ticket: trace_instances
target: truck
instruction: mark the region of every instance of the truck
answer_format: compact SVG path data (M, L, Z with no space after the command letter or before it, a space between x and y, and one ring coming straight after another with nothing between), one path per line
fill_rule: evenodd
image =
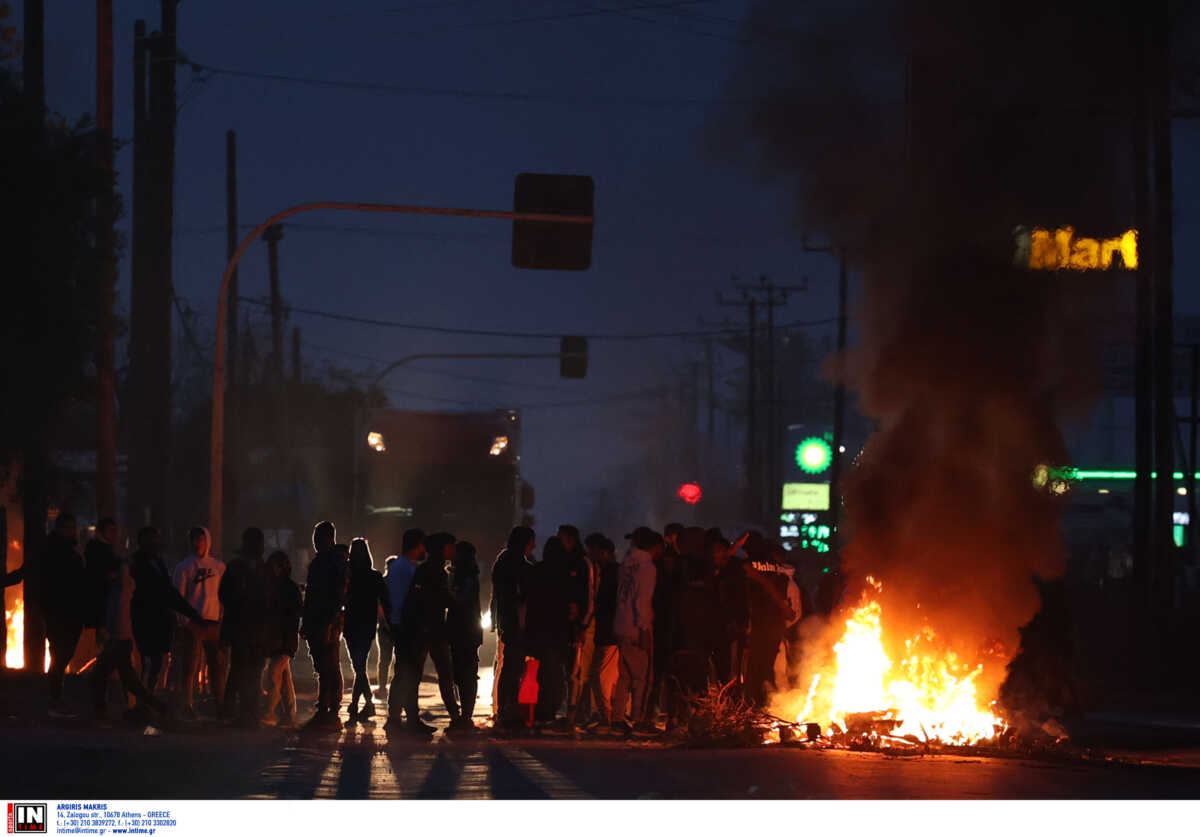
M365 533L377 558L399 552L403 530L414 527L429 533L446 531L476 546L485 579L492 560L506 542L512 526L530 521L525 514L532 505L532 488L522 481L520 470L521 421L517 411L501 410L482 412L430 412L385 408L368 411L357 447L360 464L356 487L354 531Z

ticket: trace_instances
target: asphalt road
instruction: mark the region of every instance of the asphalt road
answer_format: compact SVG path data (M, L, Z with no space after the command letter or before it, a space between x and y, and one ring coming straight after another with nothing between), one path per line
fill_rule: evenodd
M162 730L121 724L102 730L86 720L52 722L27 711L0 719L0 788L9 799L298 799L329 798L538 799L542 798L783 799L973 799L1200 798L1200 767L950 756L892 757L879 754L778 746L746 749L692 749L649 742L557 738L497 739L484 734L452 739L439 735L429 742L385 731L381 722L351 725L339 732L233 728L209 722ZM434 683L422 685L422 704L430 721L444 727Z
M6 796L36 799L208 798L295 799L326 798L460 798L464 799L687 798L979 799L1014 798L1200 798L1200 770L1180 767L1111 765L947 756L894 758L873 754L774 747L733 750L695 750L604 742L489 740L416 742L406 736L390 739L381 727L354 727L337 734L315 735L273 730L247 731L225 728L147 735L126 728L94 731L29 728L3 731L8 758L0 760L0 784Z

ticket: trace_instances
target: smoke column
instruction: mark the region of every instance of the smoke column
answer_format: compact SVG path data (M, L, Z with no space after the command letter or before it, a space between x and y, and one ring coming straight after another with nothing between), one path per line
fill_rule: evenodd
M751 161L758 175L793 185L800 230L846 248L858 277L855 346L827 366L858 394L860 408L878 427L844 480L846 533L843 568L851 582L871 573L884 582L884 609L893 643L927 621L971 658L985 642L998 638L1013 653L1019 627L1038 608L1033 573L1052 578L1065 568L1057 527L1063 502L1035 489L1030 478L1037 464L1069 462L1059 424L1085 415L1099 387L1098 340L1132 292L1131 272L1025 271L1014 267L1013 227L1073 225L1081 235L1113 236L1131 224L1128 13L1116 3L826 2L763 1L755 5L743 29L746 44L728 85L733 105L712 120L711 135L719 153Z

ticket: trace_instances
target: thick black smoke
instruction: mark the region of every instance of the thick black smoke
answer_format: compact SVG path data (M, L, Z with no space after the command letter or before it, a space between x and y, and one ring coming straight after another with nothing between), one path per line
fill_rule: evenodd
M747 43L730 83L729 99L756 102L727 109L713 124L713 136L723 151L752 159L759 175L793 184L801 230L845 248L860 277L855 346L830 364L831 374L843 376L878 427L846 479L846 569L851 579L873 574L885 584L885 617L892 627L915 628L927 622L969 655L994 638L1015 649L1016 629L1034 613L1038 601L1031 575L1056 576L1064 566L1057 525L1062 503L1035 489L1030 476L1039 463L1066 464L1061 422L1084 414L1098 387L1098 342L1132 285L1132 272L1030 272L1013 266L1014 227L1071 225L1087 236L1113 236L1132 226L1130 168L1132 52L1128 10L1101 2L807 2L764 0L755 5L745 28Z

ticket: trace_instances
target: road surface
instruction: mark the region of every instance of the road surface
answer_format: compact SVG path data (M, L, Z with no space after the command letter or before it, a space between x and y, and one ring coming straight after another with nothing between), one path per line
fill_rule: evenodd
M122 725L98 730L83 719L56 723L9 717L0 728L6 758L0 759L0 787L10 799L162 799L459 798L466 799L691 798L975 799L1024 798L1200 798L1200 768L944 756L908 757L784 747L708 750L586 739L494 739L482 734L463 740L438 737L429 742L385 731L381 722L348 726L340 732L319 733L277 729L245 730L208 723L166 731ZM422 687L424 707L441 726L433 683Z

